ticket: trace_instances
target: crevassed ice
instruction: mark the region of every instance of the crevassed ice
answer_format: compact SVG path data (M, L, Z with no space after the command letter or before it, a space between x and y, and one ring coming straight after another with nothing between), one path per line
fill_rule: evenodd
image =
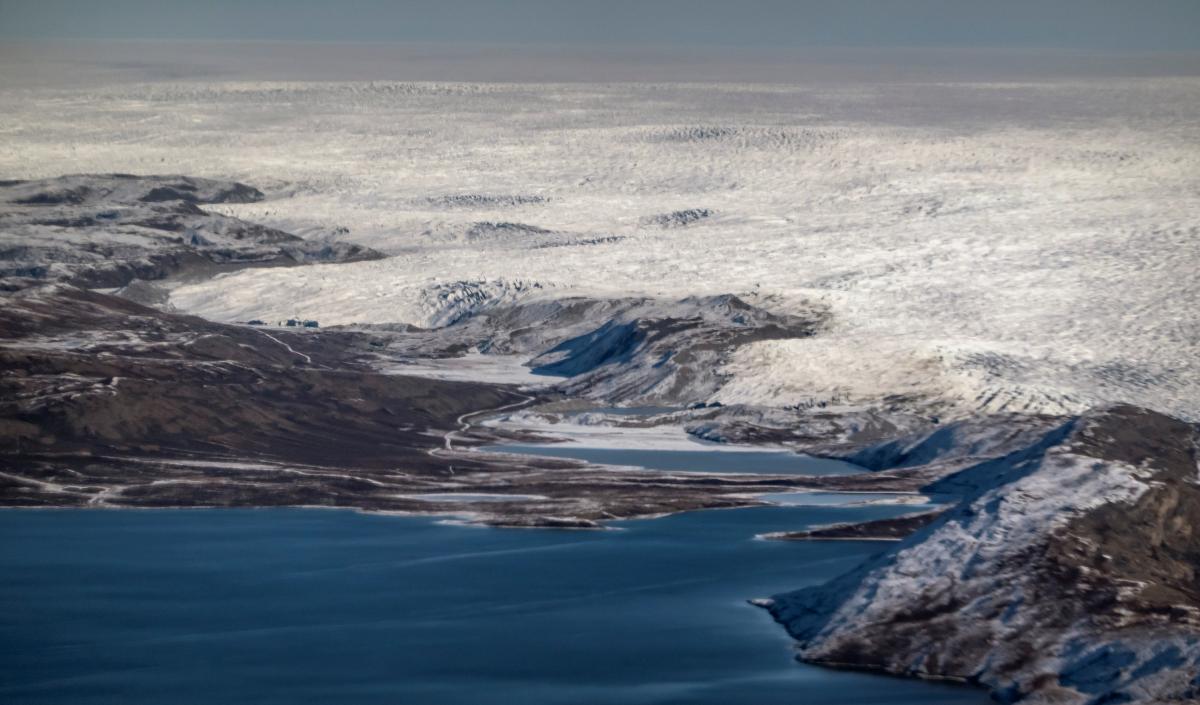
M222 83L0 93L1 171L14 176L51 176L62 165L61 144L71 144L73 171L175 172L240 179L268 190L266 203L219 206L219 210L313 237L347 238L394 255L383 261L242 272L176 290L172 304L217 319L282 318L301 312L325 325L354 322L444 323L492 302L556 295L749 293L761 304L786 309L806 299L826 302L835 313L832 328L812 340L757 343L731 359L723 400L789 404L812 398L866 401L890 393L930 394L987 410L1072 411L1104 401L1128 401L1191 417L1200 417L1200 277L1200 124L1190 118L1200 100L1200 81L1185 78L1044 84L928 84L861 86L718 86L551 85L437 86L438 90L351 90L356 84ZM648 226L656 215L700 209L709 216L676 228ZM87 111L61 111L62 101L87 101Z

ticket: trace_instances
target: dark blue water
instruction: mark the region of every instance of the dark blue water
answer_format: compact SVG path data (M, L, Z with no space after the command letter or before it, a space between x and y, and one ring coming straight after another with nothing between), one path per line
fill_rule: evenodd
M483 529L440 525L429 519L308 510L0 511L0 702L161 704L206 703L570 704L708 703L713 704L980 705L988 700L975 690L809 667L793 662L783 630L742 600L821 581L850 567L881 544L850 542L805 543L753 541L752 535L836 520L891 516L902 507L802 507L712 511L623 524L627 531L577 532Z
M864 468L843 461L811 457L787 451L730 451L605 448L583 447L569 443L551 444L508 444L484 446L480 450L577 459L598 464L635 466L653 470L734 473L825 475L842 475L863 472Z

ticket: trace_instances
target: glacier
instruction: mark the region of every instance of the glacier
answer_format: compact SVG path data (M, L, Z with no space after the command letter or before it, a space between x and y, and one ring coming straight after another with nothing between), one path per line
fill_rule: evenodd
M174 172L235 179L261 187L267 199L208 209L322 242L350 241L389 255L382 260L297 268L247 270L179 287L169 295L174 308L218 320L279 319L300 315L330 324L397 323L436 327L491 306L543 298L641 295L671 299L732 293L782 315L818 304L832 311L832 324L817 337L749 342L724 363L727 382L711 399L735 403L782 405L826 401L867 404L897 393L949 401L966 411L1072 414L1105 403L1128 402L1193 419L1200 417L1200 282L1200 128L1192 109L1200 100L1200 79L1181 78L886 84L468 84L464 83L199 81L28 88L0 91L0 172L11 178L44 178L63 172Z

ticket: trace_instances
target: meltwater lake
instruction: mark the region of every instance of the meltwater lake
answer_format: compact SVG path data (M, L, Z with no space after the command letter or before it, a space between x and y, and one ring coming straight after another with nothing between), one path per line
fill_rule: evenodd
M385 516L321 510L3 510L0 521L0 701L11 703L161 703L570 704L982 705L988 698L975 689L810 667L794 662L785 632L745 600L826 580L887 544L863 542L779 542L754 540L756 534L836 521L892 516L912 509L894 506L785 506L702 512L615 524L617 531L498 530L449 525L433 518Z

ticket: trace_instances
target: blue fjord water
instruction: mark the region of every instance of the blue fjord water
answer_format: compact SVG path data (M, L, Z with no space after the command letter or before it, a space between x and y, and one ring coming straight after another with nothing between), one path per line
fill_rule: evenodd
M785 633L745 599L821 582L881 548L879 543L759 541L753 535L833 521L891 516L907 510L892 506L807 506L711 511L620 523L618 531L497 530L447 525L433 519L312 510L0 510L0 701L8 703L120 703L124 705L183 703L596 704L980 705L988 699L973 689L816 668L794 662Z

